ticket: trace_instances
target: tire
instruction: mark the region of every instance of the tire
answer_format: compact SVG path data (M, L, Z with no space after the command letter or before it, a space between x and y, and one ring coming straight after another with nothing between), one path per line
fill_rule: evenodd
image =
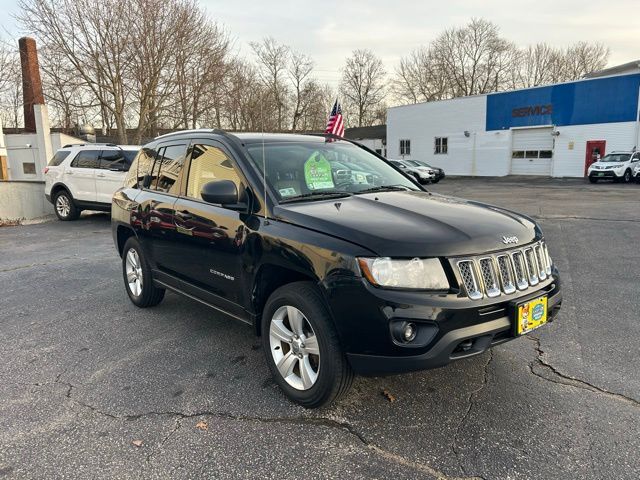
M71 195L65 190L61 190L55 195L53 204L55 213L59 220L64 221L69 221L76 220L79 218L81 210L77 208Z
M588 177L590 182L591 183L593 183L594 184L598 182L598 179L590 176Z
M141 247L140 243L135 237L131 237L124 244L122 258L122 269L125 288L129 297L133 304L141 308L145 308L158 305L163 299L165 294L165 289L154 287L151 269Z
M435 184L439 182L441 180L438 178L434 178L436 179L432 180L432 183Z
M341 348L337 334L320 292L312 282L295 282L279 288L270 296L265 306L262 317L262 344L266 360L274 379L289 399L307 408L316 408L328 405L346 393L353 382L353 373ZM285 371L286 377L281 373L281 369ZM317 340L311 342L311 337Z
M625 183L629 183L631 180L631 172L630 170L626 170L622 179L623 182Z

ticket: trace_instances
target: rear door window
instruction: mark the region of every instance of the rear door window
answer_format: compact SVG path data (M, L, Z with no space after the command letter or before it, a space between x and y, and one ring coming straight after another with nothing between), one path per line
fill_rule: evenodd
M68 157L71 152L69 151L60 150L54 155L48 164L48 166L58 166Z
M152 171L153 179L149 189L175 194L179 193L180 184L179 180L186 154L188 145L185 143L183 144L166 145L159 147Z
M101 150L84 150L80 151L71 164L71 167L80 168L99 168L99 161Z
M100 169L110 170L115 171L127 171L130 165L128 165L122 151L120 150L103 150L101 154L100 161Z

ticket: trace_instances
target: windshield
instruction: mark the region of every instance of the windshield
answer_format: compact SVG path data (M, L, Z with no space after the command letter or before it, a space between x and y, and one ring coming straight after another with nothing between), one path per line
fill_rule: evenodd
M631 155L629 154L624 154L620 153L622 154L609 154L604 156L600 161L603 162L624 162L628 161Z
M424 165L416 161L410 160L403 161L411 166L418 167L423 167Z
M356 194L368 191L380 191L387 187L391 190L400 189L419 190L416 185L381 159L354 145L346 142L337 141L323 142L303 142L261 143L251 144L246 147L251 159L259 171L263 172L263 162L262 153L264 148L264 163L266 167L266 182L276 194L280 201L291 201L299 199L309 199Z

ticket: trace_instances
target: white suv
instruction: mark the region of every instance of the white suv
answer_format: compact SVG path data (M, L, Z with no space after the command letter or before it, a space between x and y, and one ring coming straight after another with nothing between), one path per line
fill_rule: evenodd
M599 180L604 179L611 179L615 181L622 181L626 183L630 181L632 177L634 169L640 163L640 152L620 151L605 155L602 159L590 165L588 169L588 175L590 183L595 183Z
M112 144L82 144L78 145L66 145L57 152L44 170L45 182L45 196L54 206L55 213L60 220L76 220L83 209L105 211L109 211L111 207L112 196L116 190L122 186L127 171L140 148L136 146L119 146Z

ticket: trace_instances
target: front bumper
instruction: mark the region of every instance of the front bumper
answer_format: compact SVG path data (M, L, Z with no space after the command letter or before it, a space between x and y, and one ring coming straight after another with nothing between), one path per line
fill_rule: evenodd
M342 289L344 293L331 292L329 301L346 353L347 358L353 370L360 375L383 375L441 367L453 361L481 354L493 346L516 338L514 323L515 309L513 305L546 294L548 298L548 322L554 322L562 301L559 277L555 268L553 275L543 283L517 296L512 295L476 301L453 294L440 295L375 289L363 282L359 293L343 284ZM419 333L423 329L433 333L427 337L427 342L418 345L402 344L394 340L392 333L393 323L407 321L417 324ZM341 298L343 294L349 298Z
M619 176L612 170L606 170L600 171L596 170L598 171L590 171L588 175L589 177L599 179L616 179L621 178L625 174L623 173Z
M51 195L49 193L45 193L45 197L48 202L53 203L52 200Z

